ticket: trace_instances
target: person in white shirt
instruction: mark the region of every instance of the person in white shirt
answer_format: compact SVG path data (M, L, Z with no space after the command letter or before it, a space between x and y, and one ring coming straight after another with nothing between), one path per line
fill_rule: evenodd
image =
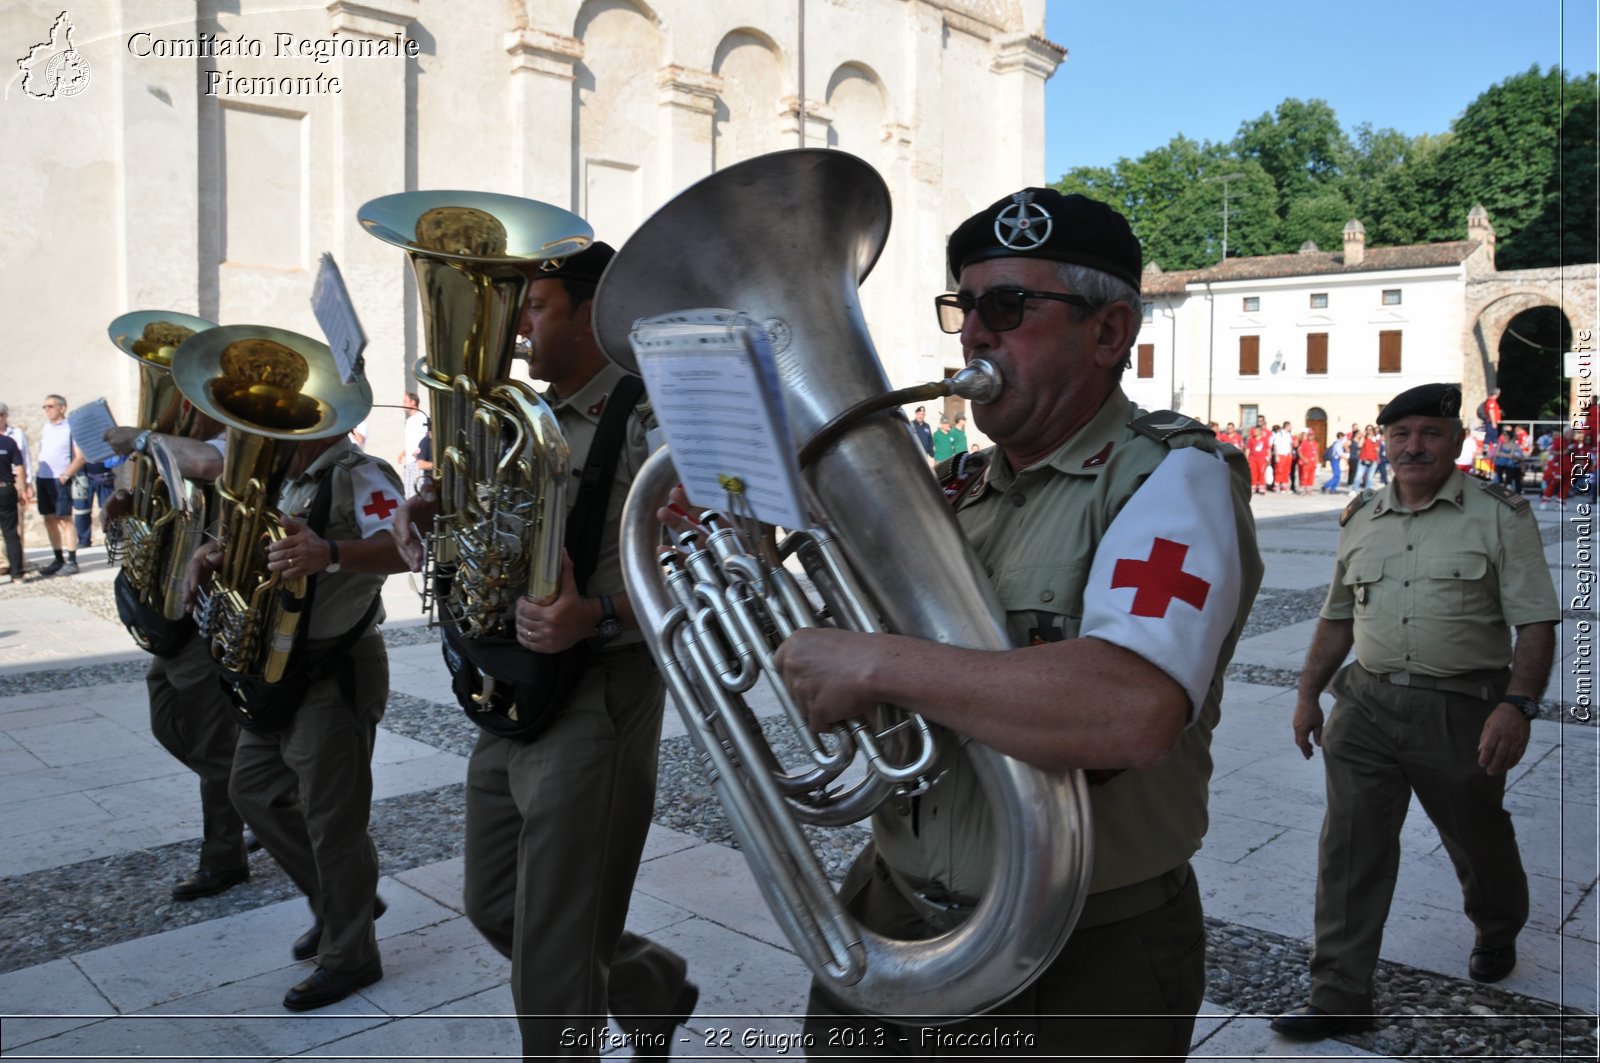
M417 464L423 437L427 434L428 420L421 412L418 393L408 391L403 398L402 405L406 412L403 449L397 457L406 498L416 494L423 475Z
M67 403L61 395L47 395L43 407L47 422L41 429L39 460L36 470L35 492L40 513L44 518L54 555L52 563L39 572L42 577L77 574L76 532L72 524L72 504L71 485L73 478L85 463L84 454L72 440L71 429L66 417Z

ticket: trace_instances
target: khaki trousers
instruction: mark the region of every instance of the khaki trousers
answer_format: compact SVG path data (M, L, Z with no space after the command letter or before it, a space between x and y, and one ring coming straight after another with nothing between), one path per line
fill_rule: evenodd
M1505 776L1490 777L1478 764L1477 746L1484 723L1496 705L1464 695L1389 685L1352 663L1339 671L1329 688L1337 700L1322 732L1328 806L1320 842L1310 1003L1338 1014L1367 1014L1373 1008L1373 978L1400 864L1400 833L1413 791L1439 833L1462 885L1465 912L1476 927L1476 945L1498 949L1513 944L1528 915L1528 889L1510 816L1502 806ZM1503 677L1494 686L1496 703L1507 682Z
M813 982L805 1026L808 1056L892 1056L923 1060L946 1058L1009 1060L1027 1056L1055 1058L1186 1059L1205 985L1205 932L1197 881L1191 872L1177 894L1155 908L1117 921L1074 930L1057 959L1022 993L983 1015L948 1025L897 1024L853 1013ZM894 938L920 941L937 933L900 894L869 846L851 868L841 892L849 909L867 927Z
M208 641L196 635L173 658L152 657L147 679L152 734L173 757L198 776L203 824L203 838L198 867L215 872L233 871L246 867L247 857L243 836L244 825L228 794L238 729L212 660Z
M465 906L467 915L495 948L512 960L512 988L525 1056L596 1057L595 1031L603 1031L608 1010L629 1033L640 1025L629 1020L668 1014L685 982L686 961L670 951L623 930L654 803L663 696L663 685L644 645L634 645L597 653L565 708L545 734L528 743L482 734L469 762L466 799Z
M235 756L232 789L233 801L264 846L307 897L313 912L324 924L317 964L335 971L352 971L379 960L372 917L378 877L378 856L368 830L372 795L371 759L377 726L384 713L389 689L388 661L381 633L374 626L358 640L348 655L353 682L353 697L346 696L336 676L314 682L289 729L272 735L241 730Z

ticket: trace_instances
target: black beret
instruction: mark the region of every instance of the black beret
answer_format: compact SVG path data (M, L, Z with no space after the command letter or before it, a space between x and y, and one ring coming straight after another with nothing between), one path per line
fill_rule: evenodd
M555 260L551 268L541 270L532 276L532 280L555 279L568 279L597 284L616 252L612 245L596 240L583 250L560 260Z
M1117 277L1139 291L1143 252L1126 219L1110 206L1077 194L1065 195L1053 189L1032 187L1005 197L961 224L949 238L947 252L950 275L958 280L962 269L972 263L1000 257L1032 257L1083 265Z
M1378 424L1384 426L1409 416L1418 416L1454 419L1460 417L1462 394L1459 384L1431 383L1411 388L1401 393L1385 406L1378 418Z

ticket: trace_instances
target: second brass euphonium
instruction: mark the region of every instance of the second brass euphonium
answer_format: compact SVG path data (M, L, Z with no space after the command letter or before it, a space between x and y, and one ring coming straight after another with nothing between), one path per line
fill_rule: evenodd
M195 407L227 428L223 475L216 482L220 510L219 537L224 553L195 613L202 635L211 640L212 656L224 671L275 684L284 678L304 614L307 578L286 579L266 567L267 546L287 534L276 503L300 443L343 435L365 418L371 406L371 390L362 375L345 384L326 344L283 329L250 325L213 328L186 341L174 356L174 380Z
M469 191L421 191L381 197L362 206L358 219L371 235L408 251L420 292L427 355L415 365L415 378L428 394L440 512L434 529L425 532L424 594L442 619L469 639L510 637L518 596L545 597L559 586L570 452L550 409L529 385L510 376L526 287L545 268L590 245L593 230L578 216L550 205L516 197ZM442 587L442 600L431 597Z
M208 493L202 485L185 479L168 485L150 454L135 454L129 459L132 470L132 513L113 521L107 531L108 553L122 564L123 572L142 605L170 622L180 622L184 619L183 584L186 565L206 530ZM183 398L172 378L172 359L177 347L193 335L215 327L212 322L186 314L162 311L139 311L118 316L107 329L113 343L139 363L140 387L135 427L157 433L185 436L192 427L193 413L183 414ZM146 632L131 623L129 629L143 649L153 649Z
M724 169L692 186L646 221L615 257L595 296L596 331L608 356L632 370L629 334L638 319L708 306L734 309L763 324L770 337L795 449L818 452L802 473L821 522L798 538L797 555L819 554L811 577L826 593L826 607L798 597L785 573L719 531L686 559L687 575L657 561L662 532L655 514L676 479L666 453L653 455L636 478L623 515L623 564L632 606L718 793L758 885L792 944L831 995L861 1012L939 1022L988 1010L1025 988L1059 954L1087 896L1091 856L1088 790L1082 772L1040 770L942 730L944 781L932 781L915 754L894 750L919 722L879 709L891 722L882 734L870 719L836 731L829 748L813 751L817 773L781 770L740 696L787 628L816 624L889 631L976 649L1010 650L1003 609L900 415L875 413L823 446L805 447L847 411L868 406L890 389L864 324L858 287L884 247L889 225L889 190L870 165L841 151L801 149L758 157ZM988 888L966 921L931 940L891 939L855 922L836 895L798 824L838 824L872 811L857 806L860 787L839 789L831 759L838 749L861 744L857 724L892 754L874 803L970 773L991 813L984 833L993 851ZM826 540L834 540L855 571L827 559Z

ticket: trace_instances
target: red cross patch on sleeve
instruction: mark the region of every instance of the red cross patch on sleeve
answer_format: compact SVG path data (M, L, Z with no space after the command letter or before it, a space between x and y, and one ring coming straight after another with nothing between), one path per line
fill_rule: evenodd
M1237 618L1242 573L1229 473L1223 459L1193 447L1171 451L1115 518L1098 546L1085 589L1081 635L1115 643L1164 670L1189 693L1192 720L1200 709L1213 678L1220 650Z
M394 517L401 504L401 490L384 475L382 466L370 461L352 467L350 471L352 496L356 521L363 539L391 528Z

